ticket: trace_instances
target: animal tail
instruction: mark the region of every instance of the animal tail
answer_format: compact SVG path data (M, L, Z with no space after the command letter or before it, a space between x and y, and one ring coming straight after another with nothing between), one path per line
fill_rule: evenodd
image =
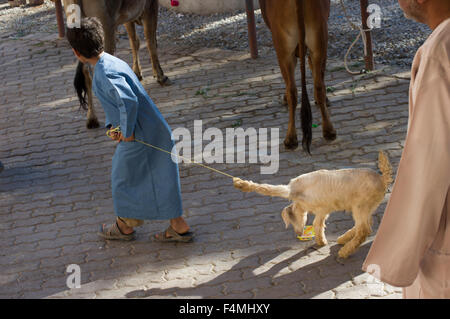
M385 152L380 150L379 152L378 165L379 168L382 174L382 178L385 189L387 189L393 180L392 175L392 167L390 163L389 159L386 153Z
M86 100L87 90L83 68L84 67L83 63L79 62L77 66L76 72L74 80L74 86L80 103L80 107L86 110L88 109L88 105Z
M250 181L246 181L238 178L234 178L233 181L234 187L244 192L255 192L264 195L284 198L289 199L290 191L288 186L284 185L280 185L258 184Z
M297 7L296 9L297 13L299 33L299 52L301 75L302 96L301 97L301 107L300 114L302 130L303 135L302 144L303 149L310 154L310 148L312 140L312 116L311 107L307 93L306 82L306 39L305 30L306 30L304 10L304 0L296 0Z

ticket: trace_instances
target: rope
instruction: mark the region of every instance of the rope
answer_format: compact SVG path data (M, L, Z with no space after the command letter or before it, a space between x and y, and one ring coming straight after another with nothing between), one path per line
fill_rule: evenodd
M364 70L357 72L351 71L349 67L348 68L347 58L355 44L357 43L360 37L362 37L362 39L364 47L364 54L366 57L367 53L367 40L365 32L367 31L371 31L371 29L363 29L361 25L357 25L351 21L344 4L343 0L340 0L340 4L346 18L351 28L355 30L359 30L359 32L356 38L347 51L344 58L344 65L346 69L347 72L352 75L358 75L365 72L364 71Z
M236 177L224 172L208 166L194 161L192 160L177 154L175 154L171 152L158 147L147 143L143 141L135 139L134 141L135 141L149 147L153 148L157 150L177 157L189 162L189 163L197 165L210 170L228 177L233 179L236 178ZM106 132L106 135L111 138L112 137L112 133L115 133L120 132L120 127L116 127L111 129Z
M367 40L365 32L373 29L363 29L362 24L358 25L352 22L349 16L343 0L339 0L340 4L346 19L351 28L355 30L360 30L356 38L347 51L344 58L344 65L347 72L352 75L359 75L367 72L364 69L359 72L355 72L350 70L348 66L347 59L351 51L354 46L358 41L361 36L364 47L364 55L367 56ZM404 80L411 80L407 77L403 77L395 75L388 74L382 71L375 71L374 76L384 76Z

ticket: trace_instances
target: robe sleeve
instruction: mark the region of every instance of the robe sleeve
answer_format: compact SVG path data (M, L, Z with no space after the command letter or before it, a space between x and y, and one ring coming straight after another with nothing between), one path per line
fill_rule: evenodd
M435 239L442 216L446 198L450 185L450 72L440 61L429 58L420 63L424 73L420 81L413 89L413 107L411 111L408 131L395 183L377 234L373 244L363 265L363 270L377 269L379 279L394 286L403 287L411 285L418 275L421 261Z
M119 110L120 114L120 126L122 134L125 138L129 138L134 132L135 127L137 119L138 103L138 99L136 95L131 88L127 82L125 78L119 75L115 76L108 75L108 79L110 84L109 90L109 94L111 99Z

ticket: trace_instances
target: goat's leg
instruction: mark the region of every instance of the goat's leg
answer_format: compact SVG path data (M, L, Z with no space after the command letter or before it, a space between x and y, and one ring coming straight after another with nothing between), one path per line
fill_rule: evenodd
M372 231L371 227L372 217L372 213L375 209L367 208L359 208L361 207L353 209L353 217L355 221L355 229L353 238L349 241L339 250L338 255L339 257L344 259L353 254L366 239Z
M87 93L88 100L87 103L88 104L87 119L86 128L91 129L97 128L100 126L94 108L93 99L92 84L92 80L91 75L89 70L89 66L85 63L83 66L83 71L85 82Z
M167 76L165 76L163 71L160 65L158 56L157 51L157 40L156 36L158 16L158 9L159 7L158 0L153 0L151 1L147 1L146 7L142 18L145 36L148 50L151 57L151 60L153 72L153 76L157 78L157 82L161 85L171 85L171 82Z
M129 38L130 46L132 50L133 61L133 65L132 68L134 72L140 81L143 79L141 69L139 57L140 41L138 36L137 36L135 24L134 22L129 22L124 24L127 31Z
M337 239L337 243L341 245L344 245L354 237L355 233L355 227L353 227L342 235Z
M325 236L325 223L327 216L327 214L316 214L316 216L313 222L313 225L315 233L315 237L316 245L319 246L324 246L328 243Z

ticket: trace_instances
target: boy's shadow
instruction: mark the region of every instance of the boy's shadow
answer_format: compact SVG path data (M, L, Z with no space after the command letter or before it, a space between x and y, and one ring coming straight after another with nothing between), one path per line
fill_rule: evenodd
M264 299L277 298L278 290L284 296L288 290L288 296L296 298L310 298L333 289L363 272L361 268L364 259L368 252L371 243L367 242L359 248L359 250L342 264L336 261L337 253L342 246L335 244L329 248L329 253L325 254L320 253L325 247L316 252L314 259L321 256L327 256L317 261L309 264L284 275L278 273L303 257L308 257L314 251L307 248L292 256L277 263L267 266L267 262L292 249L287 247L259 252L242 259L228 271L207 282L194 287L183 288L173 287L165 289L153 288L146 290L137 290L129 292L124 296L128 298L145 298L155 296L174 296L178 297L201 296L208 299L214 296L202 295L202 288L225 285L236 285L254 293L252 298ZM228 291L229 287L225 287L229 294L215 297L226 297L237 293L242 295L242 291ZM241 271L241 280L237 283L235 276L227 274L232 274L237 270ZM261 267L271 268L257 275L254 274L254 270ZM249 267L255 257L260 259L259 265L255 267ZM259 282L266 282L266 286L261 289L255 289Z

